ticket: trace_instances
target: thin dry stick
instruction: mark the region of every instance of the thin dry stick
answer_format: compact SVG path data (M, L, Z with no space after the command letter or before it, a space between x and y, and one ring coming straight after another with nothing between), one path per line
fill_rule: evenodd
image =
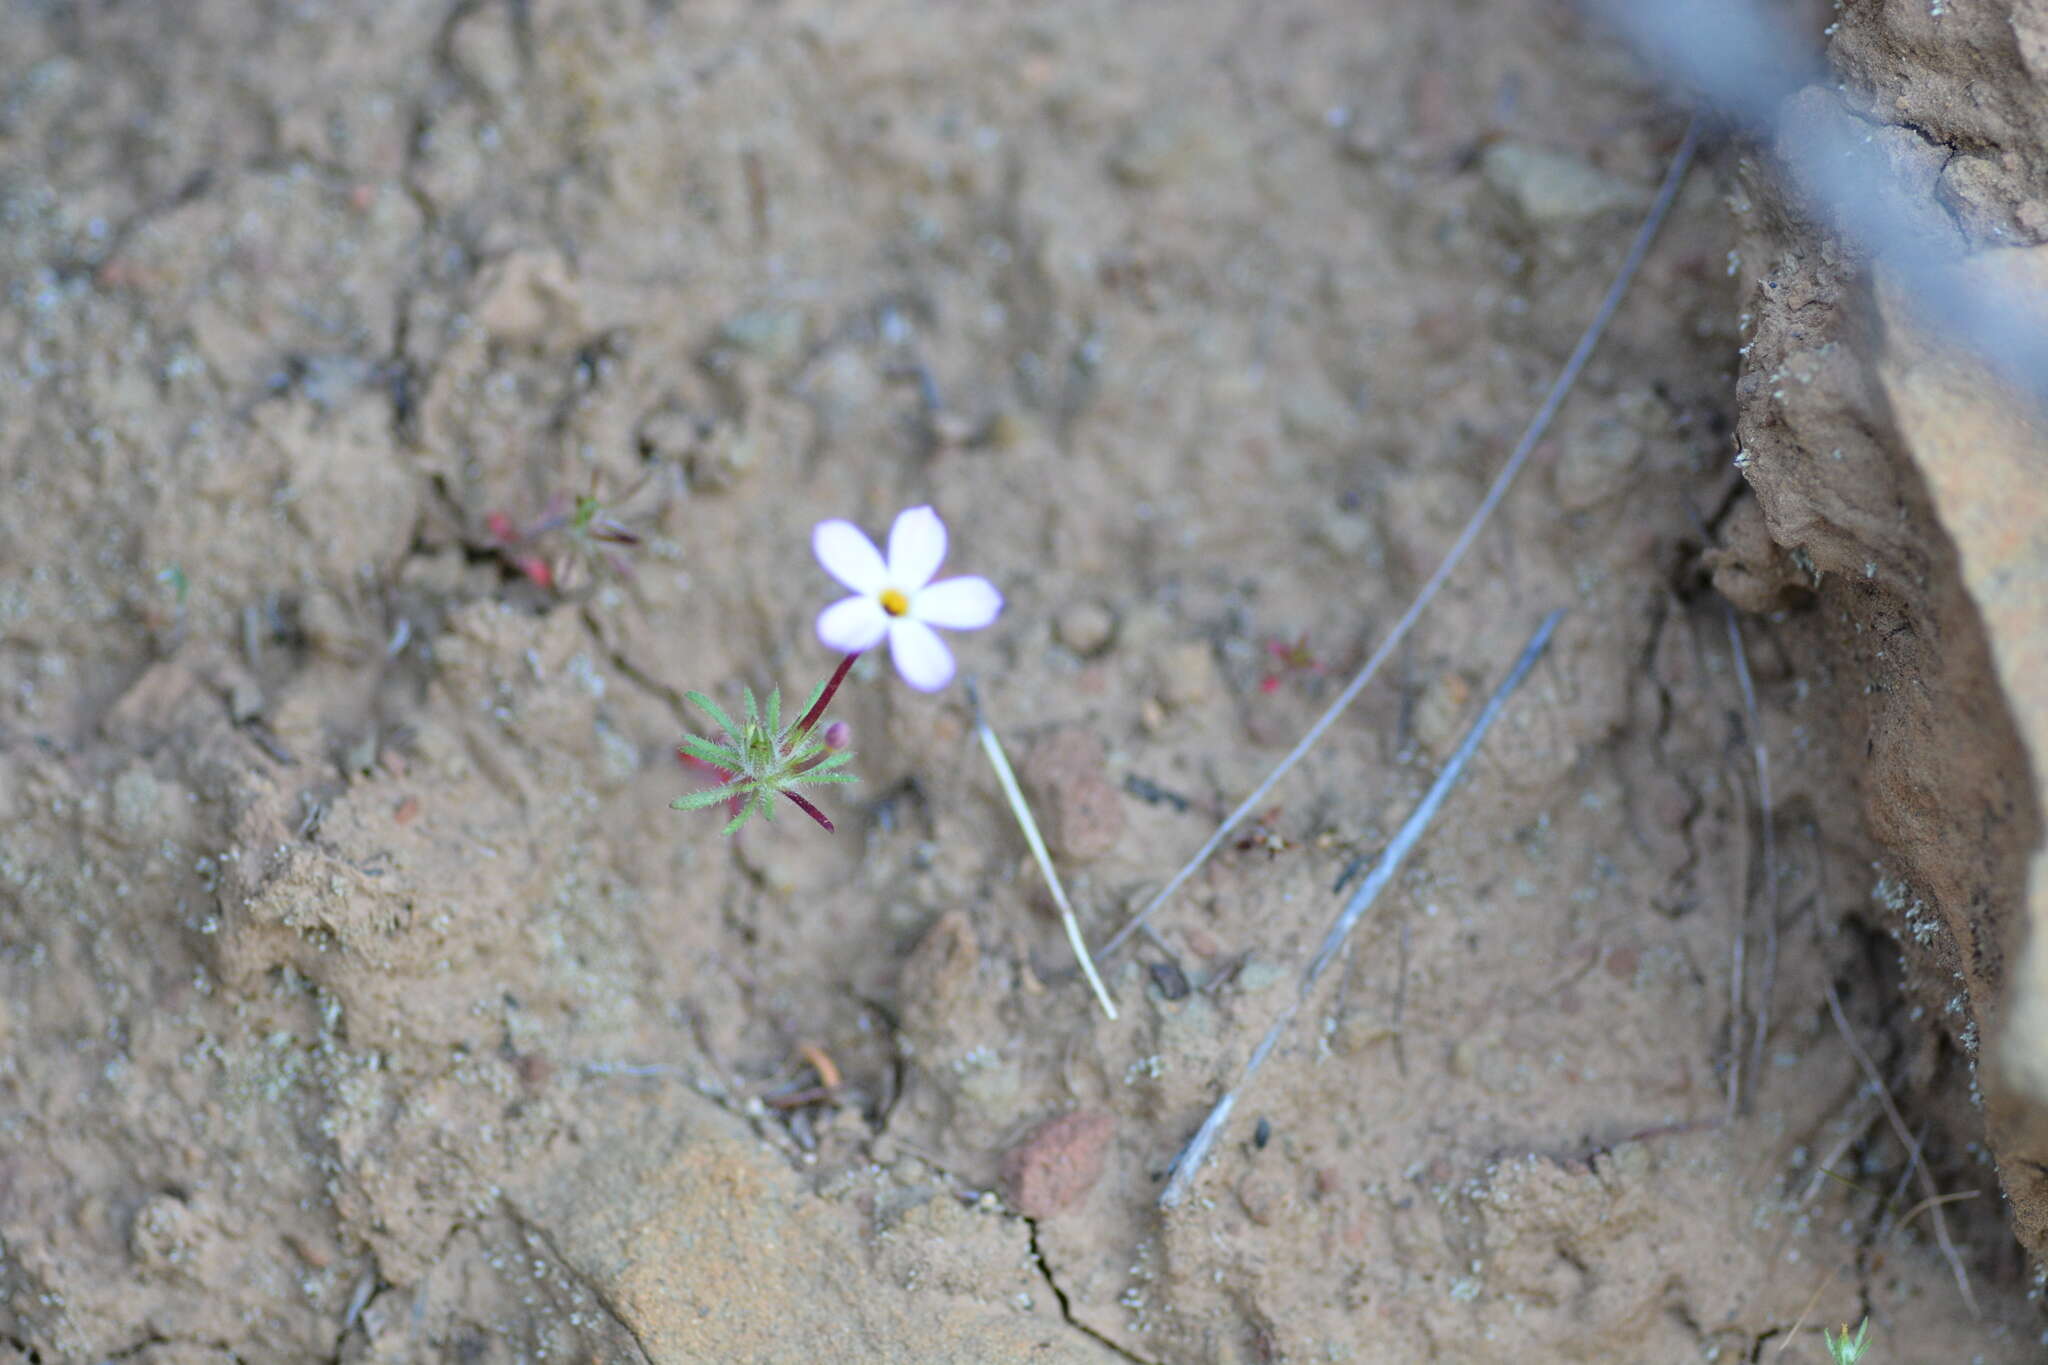
M1763 867L1761 886L1764 938L1764 951L1749 1068L1752 1101L1762 1074L1763 1055L1770 1026L1779 948L1777 877L1774 810L1768 753L1759 707L1738 618L1733 605L1724 601L1723 607L1756 770L1761 829ZM1746 936L1748 915L1746 909L1739 923L1739 932ZM1740 1008L1740 975L1736 982L1738 1013Z
M1887 1218L1898 1208L1908 1186L1919 1169L1929 1125L1924 1121L1915 1135L1915 1145L1911 1155L1891 1193L1880 1208Z
M998 738L982 716L978 695L970 689L970 696L975 712L975 726L980 742L1060 913L1064 929L1078 961L1106 1016L1113 1022L1118 1018L1116 1009L1088 951L1075 914L1028 805Z
M1254 1050L1236 1084L1224 1093L1176 1160L1172 1174L1158 1201L1162 1208L1174 1208L1185 1200L1206 1158L1243 1093L1308 1000L1319 976L1415 847L1506 702L1539 658L1563 612L1554 609L1543 621L1504 680L1498 686L1435 781L1340 912L1302 973L1296 995L1281 1011Z
M1741 1108L1742 1081L1744 1068L1744 1041L1743 1037L1748 900L1746 885L1739 894L1739 902L1731 953L1729 1073L1725 1113L1726 1120L1732 1123Z
M1475 511L1435 571L1362 668L1285 757L1204 842L1167 884L1102 946L1104 957L1114 952L1205 863L1244 819L1261 807L1274 786L1315 745L1325 731L1367 685L1410 630L1469 549L1538 444L1612 318L1676 196L1698 144L1700 120L1696 115L1690 122L1656 196L1596 314L1582 334L1544 400Z
M1867 1104L1858 1104L1851 1114L1840 1139L1815 1165L1814 1172L1805 1191L1798 1202L1801 1207L1811 1203L1827 1180L1834 1176L1833 1168L1862 1137L1864 1132L1877 1117L1880 1110L1873 1100Z
M1798 1332L1821 1296L1839 1273L1839 1267L1831 1267L1809 1299L1779 1345L1773 1356L1782 1356L1797 1337Z
M1937 1242L1953 1273L1965 1302L1974 1317L1981 1315L1960 1256L1950 1236L1940 1203L1941 1195L1921 1155L1920 1145L1908 1128L1877 1067L1854 1033L1843 1009L1838 992L1831 978L1826 983L1826 998L1835 1023L1849 1049L1875 1090L1896 1135L1908 1153L1909 1161L1915 1164L1925 1193L1935 1202L1930 1205L1931 1218Z
M1405 1051L1405 1005L1411 944L1410 918L1405 915L1401 920L1398 937L1398 972L1392 1014L1392 1041L1398 1072L1405 1081L1408 1075Z
M1966 1190L1926 1198L1905 1213L1900 1220L1896 1230L1901 1232L1921 1211L1947 1204L1981 1197L1982 1190Z

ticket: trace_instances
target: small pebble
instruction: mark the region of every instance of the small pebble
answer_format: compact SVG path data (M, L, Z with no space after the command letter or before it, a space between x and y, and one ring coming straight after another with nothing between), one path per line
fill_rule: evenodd
M1523 143L1503 141L1491 145L1481 159L1481 174L1488 185L1514 208L1527 225L1540 231L1566 228L1603 213L1637 207L1648 197L1642 187L1607 173L1573 156Z
M1165 652L1157 667L1159 700L1169 709L1181 710L1200 705L1212 695L1215 678L1215 669L1210 646L1201 642L1189 642L1174 646Z
M252 679L244 677L237 680L233 683L229 699L230 718L237 724L244 724L261 718L266 708L267 701L261 686Z
M1471 685L1458 673L1447 671L1438 675L1424 690L1415 707L1412 720L1414 736L1430 754L1440 761L1446 758L1462 737L1462 721L1471 697Z
M764 308L740 314L726 322L720 330L720 339L724 344L759 357L778 368L793 364L800 356L805 338L806 320L800 309Z
M1376 526L1366 515L1332 508L1322 516L1315 530L1315 540L1335 558L1345 561L1356 561L1369 568L1378 568L1384 560L1384 548Z
M1084 600L1069 605L1059 613L1055 624L1056 636L1061 644L1083 658L1093 657L1107 649L1113 640L1117 623L1113 612L1100 601Z
M1002 1179L1013 1205L1028 1218L1046 1218L1080 1202L1101 1178L1115 1121L1108 1114L1084 1110L1058 1116L1038 1125L1002 1159Z
M1237 987L1243 994L1256 994L1269 989L1280 981L1284 973L1282 968L1274 963L1255 960L1246 964L1237 975Z
M1159 961L1148 964L1153 983L1157 986L1162 996L1169 1001L1179 1001L1189 994L1189 983L1180 968L1170 961Z
M1239 1203L1252 1222L1261 1226L1270 1226L1284 1209L1286 1201L1285 1191L1278 1178L1254 1170L1239 1181L1236 1192Z
M1126 819L1121 792L1107 779L1105 746L1095 733L1076 727L1067 727L1050 733L1033 745L1022 774L1045 808L1040 815L1054 851L1078 863L1100 857L1113 847L1124 831Z
M981 442L990 449L999 452L1011 451L1021 445L1029 437L1029 428L1023 418L1013 412L1003 411L992 415L980 435Z
M1595 422L1581 438L1565 443L1552 469L1553 489L1561 505L1570 511L1584 511L1634 488L1633 471L1644 453L1645 443L1641 433L1622 419L1608 418Z
M1110 168L1115 177L1128 187L1147 188L1189 178L1215 161L1219 150L1215 131L1177 106L1152 108L1133 123L1110 157Z

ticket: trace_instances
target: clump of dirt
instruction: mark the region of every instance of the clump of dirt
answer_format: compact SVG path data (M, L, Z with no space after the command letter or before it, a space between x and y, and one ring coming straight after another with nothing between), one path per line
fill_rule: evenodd
M1865 927L1872 849L1855 821L1867 699L1821 621L1746 518L1728 443L1737 318L1713 176L1698 174L1546 453L1390 671L1156 924L1163 940L1105 964L1122 1018L1096 1012L973 737L963 695L914 696L868 658L841 693L864 783L828 794L836 837L791 818L720 841L714 816L673 813L683 690L804 689L831 666L810 629L830 590L805 552L816 519L940 507L961 569L997 579L1009 608L960 651L1052 821L1093 942L1145 900L1307 725L1439 561L1609 280L1681 132L1625 53L1562 7L1048 6L405 4L334 11L198 4L9 10L0 23L0 390L10 563L0 609L0 1353L30 1360L1546 1360L1745 1359L1866 1313L1894 1359L2031 1359L2041 1329L1995 1200L1945 1209L1983 1314L1972 1317L1901 1179L1910 1168L1826 999L1929 1130L1924 1159L1946 1189L1985 1188L1955 1060L1895 1015L1893 952ZM1186 1207L1156 1210L1163 1171L1282 1003L1337 907L1331 884L1400 824L1538 619L1571 613L1421 849L1248 1097ZM589 491L632 502L638 544L587 557L573 583L547 511ZM1762 734L1748 720L1715 574L1742 571L1742 605L1796 613L1739 622ZM1983 654L1943 655L1922 656L1992 708ZM1898 535L1899 579L1942 568L1937 542ZM1771 754L1775 818L1766 836L1750 753ZM2019 855L2018 815L1979 851Z
M1852 256L1763 177L1751 175L1737 192L1749 338L1739 394L1744 473L1763 511L1769 537L1715 574L1732 596L1795 565L1831 670L1859 685L1844 691L1843 726L1862 749L1859 802L1829 812L1838 827L1859 816L1880 845L1863 918L1891 939L1914 1021L1938 1034L1919 1080L1968 1087L1952 1131L1959 1142L1985 1137L2022 1241L2038 1260L2048 1256L2048 985L2021 955L2048 946L2048 879L2028 869L2043 847L2039 776L2048 738L2040 591L2048 572L2048 503L2037 468L2044 435L2032 398L2006 391L1958 339L1930 328L1894 279ZM1841 89L1807 89L1796 98L1814 111L1863 120L1901 178L1947 210L1945 246L2012 289L2039 292L2048 276L2048 197L2038 156L2044 85L2041 19L1985 9L1949 14L1905 2L1866 6L1829 29Z

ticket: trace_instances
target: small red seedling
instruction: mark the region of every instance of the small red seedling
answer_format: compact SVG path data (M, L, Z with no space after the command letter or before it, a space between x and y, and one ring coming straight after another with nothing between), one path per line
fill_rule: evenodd
M619 506L599 500L594 479L591 492L571 499L561 493L551 496L539 517L522 529L504 510L492 510L485 519L491 546L510 568L544 591L569 591L582 569L602 565L622 579L633 576L630 561L611 547L633 548L642 544L642 537L622 522ZM536 543L553 536L562 543L553 556L541 552ZM634 501L652 482L651 476L620 499L621 504Z
M1270 858L1295 847L1294 843L1278 831L1277 826L1284 807L1275 806L1258 816L1248 832L1235 841L1234 848L1240 852L1264 850Z
M1325 665L1308 649L1308 637L1305 631L1291 644L1278 639L1269 640L1266 647L1269 655L1274 661L1273 669L1264 676L1259 685L1262 693L1271 694L1279 690L1288 675L1323 676L1327 671Z

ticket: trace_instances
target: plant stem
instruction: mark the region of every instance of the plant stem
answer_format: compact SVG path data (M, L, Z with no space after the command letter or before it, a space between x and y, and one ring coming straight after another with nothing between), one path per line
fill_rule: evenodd
M835 827L829 818L815 805L803 796L793 791L785 789L782 794L786 796L815 821L828 833L835 833Z
M715 775L720 785L730 781L736 776L732 771L697 757L678 747L674 753L683 766ZM726 804L729 816L736 816L745 798L743 794L738 794L729 799ZM832 827L827 823L828 830Z
M859 652L846 654L826 683L817 700L801 719L790 733L793 739L800 738L808 732L824 713L859 654Z
M1085 944L1077 919L1023 794L998 738L980 715L977 703L975 724L980 741L1060 912L1064 929L1076 958L1107 1017L1113 1022L1118 1018L1117 1012Z

